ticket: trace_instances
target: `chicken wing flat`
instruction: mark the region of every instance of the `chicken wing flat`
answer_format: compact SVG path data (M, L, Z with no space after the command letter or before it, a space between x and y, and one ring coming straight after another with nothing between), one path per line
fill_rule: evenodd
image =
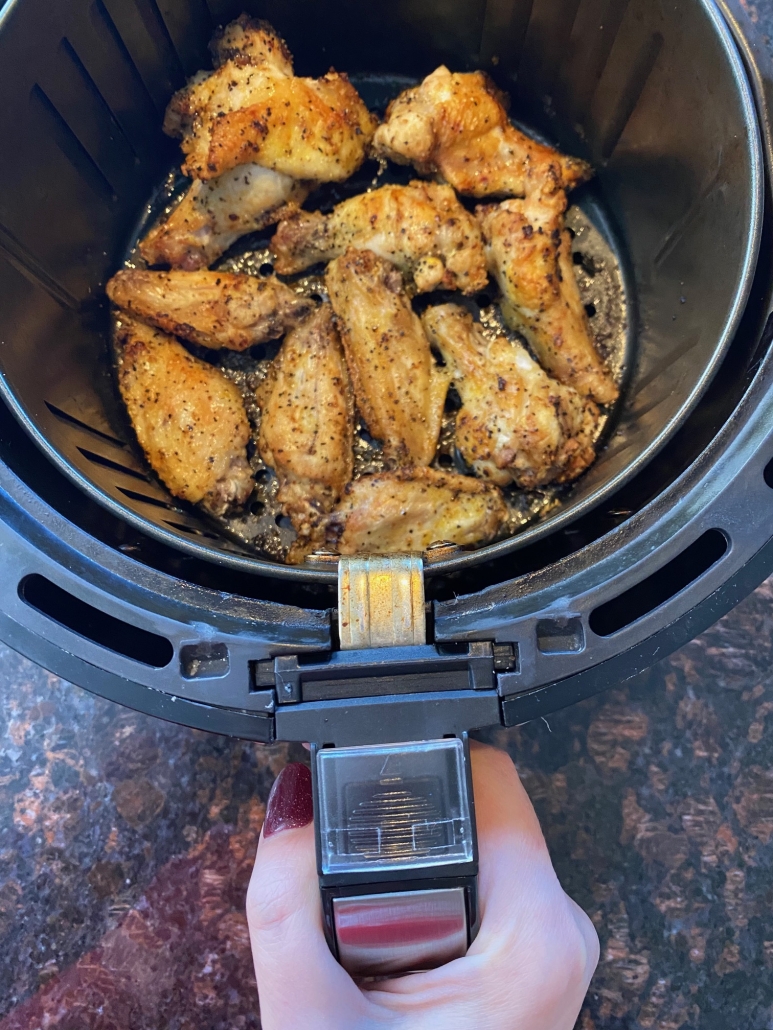
M310 191L309 185L256 164L243 164L216 179L206 181L196 180L167 218L155 226L140 243L140 254L150 265L163 264L190 271L205 268L214 262L241 236L264 228L277 221L295 205L302 204Z
M351 249L328 265L326 280L332 306L338 318L357 405L372 436L383 442L385 458L398 465L429 465L436 450L449 376L433 360L428 341L404 291L400 271L372 252Z
M480 206L477 211L484 236L490 271L499 284L502 294L501 308L507 323L525 336L543 366L560 382L604 405L613 403L618 395L618 389L595 348L574 272L570 233L563 228L564 196L558 193L551 198L539 197L507 200L498 205Z
M193 178L211 180L241 164L253 162L299 180L330 182L346 180L361 164L377 123L346 76L332 72L317 80L285 75L269 62L256 65L239 59L227 61L204 81L188 89L185 125L190 127L180 142L186 159L182 170Z
M312 301L299 295L275 278L259 279L253 276L206 271L192 272L181 271L161 272L141 270L121 270L107 285L108 296L115 305L169 333L205 347L239 351L281 336L306 318L315 307Z
M434 542L447 541L463 546L488 543L495 538L507 517L507 508L497 487L466 476L450 473L442 473L430 468L407 468L381 474L366 476L352 482L346 487L344 498L328 520L324 545L342 554L422 551Z
M327 262L344 254L349 247L368 249L412 276L419 293L435 289L458 289L470 295L485 288L488 280L485 256L479 227L474 218L459 202L450 186L415 181L406 186L388 185L343 201L327 216L317 213L297 212L280 223L271 245L277 271L281 274L294 274L318 262Z
M293 58L288 46L268 22L243 15L215 33L209 48L216 68L231 60L238 58L245 59L254 64L268 63L284 74L293 75Z
M455 74L442 65L419 85L404 92L390 104L385 121L376 131L373 141L373 153L403 164L412 164L423 175L439 175L461 193L480 198L495 195L523 196L536 191L567 190L590 176L590 167L581 160L566 156L529 138L510 124L504 102L505 98L483 72Z
M254 485L246 454L250 430L239 389L216 368L194 357L174 338L141 322L122 317L116 333L116 350L119 388L138 439L149 463L173 495L192 503L199 503L213 515L221 515L246 501Z
M332 310L324 304L314 315L287 336L274 364L273 382L262 412L259 445L261 458L276 471L279 481L278 500L299 535L291 557L300 556L320 521L320 516L330 511L339 499L345 486L352 479L354 408L348 373Z
M456 419L456 446L475 473L502 486L515 482L520 488L531 489L553 482L568 482L583 472L595 458L593 443L600 413L594 403L550 378L521 345L502 336L492 340L486 337L481 327L464 308L454 303L428 308L421 318L429 339L438 348L451 369L462 403Z

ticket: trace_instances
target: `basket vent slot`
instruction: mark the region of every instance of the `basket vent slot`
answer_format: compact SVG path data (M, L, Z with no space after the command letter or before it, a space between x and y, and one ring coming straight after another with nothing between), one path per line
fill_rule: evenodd
M51 276L31 253L15 236L7 227L0 223L0 251L14 268L35 285L41 288L59 305L77 312L80 308L80 302L55 279Z
M59 148L78 174L101 200L111 205L118 199L112 186L55 106L40 86L35 84L30 93L30 104L41 113L51 136Z
M174 647L166 638L135 626L90 605L39 574L33 574L24 578L19 585L19 595L24 602L37 611L75 633L107 649L150 667L163 668L169 664L174 654Z
M168 520L164 520L167 525L175 529L183 532L189 535L198 536L208 539L219 541L220 537L216 534L212 533L177 522Z
M727 551L729 545L727 537L720 530L712 529L706 532L676 557L650 576L625 592L594 609L589 618L590 629L598 636L607 637L630 625L665 603L701 576L720 560Z
M92 426L51 403L47 401L45 403L48 409L55 417L76 427L100 438L123 449L127 446L124 442Z
M167 26L156 0L139 0L136 4L146 28L149 34L159 48L167 55L166 59L173 70L173 77L177 80L184 80L185 74Z
M99 110L114 135L114 140L119 140L122 145L133 157L136 162L139 156L94 80L86 68L70 40L65 37L60 44L63 53L71 65L81 82L83 90L90 95L95 105Z
M630 62L627 77L615 99L614 109L606 124L600 145L601 157L607 161L612 155L630 120L645 89L656 64L664 43L664 38L660 32L653 32Z
M85 458L96 465L127 475L147 483L148 479L146 474L138 470L125 465L82 447L77 448Z
M152 97L144 82L139 70L107 9L101 0L95 0L92 9L92 17L94 21L99 23L104 27L128 73L136 90L142 91L143 99L143 104L151 111L155 110L155 105Z
M181 514L185 514L181 509L160 498L137 492L123 487L119 487L120 492L130 499L155 506L173 512L177 512Z

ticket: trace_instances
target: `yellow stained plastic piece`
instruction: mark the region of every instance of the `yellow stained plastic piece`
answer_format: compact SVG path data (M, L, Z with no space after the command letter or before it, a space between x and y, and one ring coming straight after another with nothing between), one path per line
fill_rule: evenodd
M415 554L381 556L361 555L340 557L338 568L338 601L340 645L343 650L426 644L426 628L424 602L423 562L421 555Z

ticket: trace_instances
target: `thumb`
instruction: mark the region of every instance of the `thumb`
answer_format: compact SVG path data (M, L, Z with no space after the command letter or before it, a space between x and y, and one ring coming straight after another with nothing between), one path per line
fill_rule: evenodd
M273 786L267 804L266 815L247 897L247 915L258 989L263 1030L287 1030L291 1027L313 1026L319 1030L342 1030L348 1025L362 1025L363 997L353 981L332 956L324 936L315 855L311 777L307 766L295 762L284 767Z

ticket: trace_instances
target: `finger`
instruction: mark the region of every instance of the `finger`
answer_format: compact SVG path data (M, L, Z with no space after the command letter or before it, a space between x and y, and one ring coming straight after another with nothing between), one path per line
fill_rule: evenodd
M393 1010L432 1013L443 1000L451 1007L456 1018L475 1020L478 1026L489 1025L522 1025L500 1022L505 1013L520 1013L525 1027L572 1027L597 960L598 945L591 922L561 889L534 809L508 754L483 745L472 745L471 756L480 864L479 889L481 928L466 957L434 971L379 985L382 1004Z
M333 958L324 936L316 866L310 774L305 766L295 763L284 767L272 789L247 898L247 914L260 1002L262 1028L266 1030L287 1030L291 1027L312 1026L321 1030L341 1030L349 1025L362 1026L365 1021L355 1022L364 1004L362 996L351 979Z
M499 934L503 925L512 927L516 913L520 921L528 918L534 903L547 896L553 898L563 893L556 877L540 825L530 799L508 754L496 748L473 742L471 748L472 773L479 848L479 898L483 928L487 934Z
M598 935L595 926L585 911L571 898L567 896L570 907L577 926L585 944L585 968L583 977L585 986L583 991L584 995L595 971L600 957L600 947Z

